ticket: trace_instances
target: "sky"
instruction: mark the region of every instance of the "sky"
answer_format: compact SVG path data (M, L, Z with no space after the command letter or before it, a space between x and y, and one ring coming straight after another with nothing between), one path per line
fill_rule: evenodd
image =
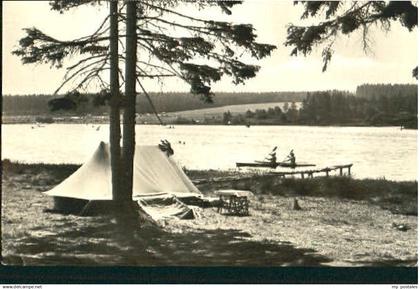
M327 71L322 74L322 64L321 49L317 49L309 56L290 57L291 47L285 47L286 27L288 23L301 24L302 7L292 5L292 1L266 0L247 0L242 4L235 7L231 16L221 16L220 9L213 9L197 12L193 14L214 19L227 19L236 23L251 23L255 26L259 42L274 44L278 47L271 56L258 62L261 68L257 76L241 85L234 85L228 77L212 85L212 91L247 92L278 91L308 91L334 89L354 91L358 85L366 83L415 83L410 71L417 65L417 28L412 33L395 21L392 26L391 31L386 33L377 28L371 31L372 49L368 54L363 51L361 41L362 37L360 33L354 33L349 36L342 36L335 45L335 53ZM36 27L47 34L62 40L68 40L92 33L107 13L107 8L87 6L71 10L63 15L51 10L47 1L3 1L2 82L2 94L24 94L53 93L62 81L65 71L52 68L47 64L22 65L18 57L11 54L11 51L17 47L19 39L25 35L21 28ZM169 79L164 85L151 81L145 82L145 88L149 91L189 91L189 86L180 80Z

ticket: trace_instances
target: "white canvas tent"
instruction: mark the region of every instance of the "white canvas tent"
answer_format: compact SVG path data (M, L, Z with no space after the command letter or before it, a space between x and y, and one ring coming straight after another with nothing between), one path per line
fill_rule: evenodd
M163 218L169 215L184 216L188 208L178 199L195 198L201 198L201 193L188 178L171 156L169 156L157 146L137 146L135 151L133 171L133 200L138 202L141 207L154 218ZM106 209L107 205L112 199L112 190L109 146L102 141L91 158L75 172L56 187L44 193L54 198L56 210L73 213L79 212L88 207L97 209L101 207Z

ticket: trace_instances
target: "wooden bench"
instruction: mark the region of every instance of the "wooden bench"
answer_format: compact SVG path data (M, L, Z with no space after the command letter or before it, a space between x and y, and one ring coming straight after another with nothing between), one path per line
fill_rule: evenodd
M220 202L217 211L222 214L234 215L238 215L243 216L249 215L249 203L248 196L253 193L249 191L229 190L219 190L215 192L219 197Z

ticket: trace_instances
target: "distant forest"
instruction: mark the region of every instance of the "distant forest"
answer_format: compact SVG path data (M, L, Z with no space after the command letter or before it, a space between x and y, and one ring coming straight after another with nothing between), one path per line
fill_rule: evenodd
M216 93L213 104L204 103L198 96L187 93L172 92L162 93L150 93L151 99L159 113L181 111L241 104L286 102L283 107L275 107L267 109L259 109L238 114L233 114L228 111L218 117L203 117L200 122L205 124L262 125L284 125L289 124L312 125L372 125L376 126L395 125L411 128L417 128L417 85L405 84L365 84L357 87L355 93L344 91L286 92L238 93ZM48 101L52 99L52 95L25 95L21 96L3 96L3 114L10 116L56 116L63 115L63 111L51 112L48 107ZM97 106L98 95L93 94L77 95L81 104L73 111L64 112L65 115L105 115L109 112L107 105ZM137 113L151 113L152 109L144 95L139 95L137 99ZM192 124L197 123L197 119L188 119L181 115L176 119L167 121L182 124ZM295 103L301 103L299 108Z
M323 91L307 93L303 101L300 110L294 105L285 104L283 108L276 107L265 110L248 111L244 114L237 115L233 115L226 111L223 116L223 122L226 124L264 124L281 125L290 124L313 125L372 125L376 126L391 125L403 126L407 128L417 128L417 85L402 85L366 84L358 87L355 94L341 91Z
M305 98L306 92L272 92L250 93L229 93L225 92L215 93L214 103L206 103L201 100L199 96L188 93L174 92L167 92L165 93L150 93L150 97L158 112L171 112L224 106L229 105L257 103L278 102L300 102ZM62 112L51 113L48 106L48 101L54 98L63 97L63 95L58 96L46 95L5 95L3 98L3 114L8 115L48 115L61 114ZM85 94L83 103L77 107L75 111L67 111L66 114L75 115L84 115L88 114L97 115L102 115L108 112L108 107L103 105L101 106L96 105L96 94ZM152 113L153 111L149 103L144 95L138 94L136 112L139 113Z

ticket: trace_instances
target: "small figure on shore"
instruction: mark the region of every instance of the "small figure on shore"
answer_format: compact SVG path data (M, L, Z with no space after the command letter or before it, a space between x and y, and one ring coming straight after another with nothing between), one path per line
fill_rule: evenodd
M301 206L299 204L297 199L295 197L294 199L292 209L295 210L302 210Z
M408 225L404 224L397 224L393 222L392 225L392 227L400 231L404 231L404 232L408 230L409 230L409 229Z

